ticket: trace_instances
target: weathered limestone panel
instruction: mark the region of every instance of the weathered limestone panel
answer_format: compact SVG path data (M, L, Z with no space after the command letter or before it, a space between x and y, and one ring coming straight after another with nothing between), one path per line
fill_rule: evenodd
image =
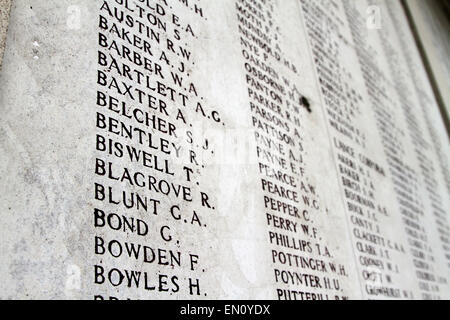
M427 1L427 2L416 0L410 0L405 2L409 9L421 43L424 49L425 56L430 67L431 74L435 79L435 83L439 90L439 93L443 100L444 107L448 118L450 114L448 107L450 104L450 85L448 80L450 76L450 64L448 60L448 53L450 50L450 22L448 16L450 8L444 1L436 0Z
M1 69L3 54L5 45L5 41L6 37L8 24L9 20L9 11L10 13L11 0L1 0L0 3L0 69Z

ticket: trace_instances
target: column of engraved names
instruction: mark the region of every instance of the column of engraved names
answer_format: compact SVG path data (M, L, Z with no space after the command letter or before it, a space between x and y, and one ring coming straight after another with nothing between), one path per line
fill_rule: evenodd
M199 38L190 21L207 19L198 1L193 5L177 1L110 0L101 2L99 12L97 91L95 121L97 132L95 139L97 154L95 161L94 205L92 219L95 230L94 253L97 258L94 267L94 282L97 286L96 299L113 298L111 292L121 297L131 298L208 296L201 281L206 270L199 253L203 248L192 249L205 235L215 209L212 199L200 184L201 171L205 166L203 152L214 153L205 136L201 142L191 131L193 121L208 121L215 125L223 126L217 111L208 108L195 83L189 80L195 62L190 48Z
M417 55L414 55L414 50L406 50L407 46L406 42L407 36L403 33L403 29L400 24L397 18L393 15L393 21L397 28L402 51L405 58L406 65L411 76L412 84L418 99L415 101L420 105L426 128L430 135L430 139L421 145L423 150L419 149L418 155L421 159L421 169L423 178L432 207L433 214L435 218L437 229L447 265L450 269L450 225L446 209L450 205L445 203L445 195L438 192L440 183L439 175L442 174L447 193L450 194L450 184L448 184L450 175L448 160L449 155L445 153L445 149L442 145L441 140L438 135L438 130L433 123L433 118L431 117L429 109L436 108L435 104L429 90L425 90L426 86L422 77L420 77L420 68L416 68L416 63L422 63ZM431 155L437 155L437 165L434 163ZM448 276L447 279L440 279L442 283L447 284L450 279Z
M449 204L445 204L446 195L439 192L439 187L440 183L439 174L441 174L446 182L450 173L448 167L448 154L442 154L440 139L437 136L437 130L438 126L434 127L429 113L432 113L426 108L437 108L430 94L423 82L423 77L419 76L421 69L414 66L418 63L422 63L416 51L412 50L408 50L406 45L407 39L413 39L405 34L404 28L405 24L401 24L399 17L390 14L401 45L401 51L404 57L407 70L410 76L412 86L417 95L416 104L419 117L423 116L425 128L422 125L422 130L426 129L430 135L428 140L424 131L424 142L416 150L420 165L423 180L428 196L434 218L436 223L436 227L447 268L450 268L450 225L448 219L449 212L447 211ZM437 277L437 283L447 286L449 285L450 277L449 273ZM389 10L398 10L399 8L387 3ZM436 155L438 166L433 162L433 155ZM446 185L448 194L450 194L449 185ZM440 171L435 167L440 167Z
M389 70L393 83L394 93L400 106L407 124L407 134L412 144L413 151L419 165L419 171L412 168L404 175L399 175L406 186L423 185L427 191L424 195L419 187L415 188L415 193L411 194L411 189L398 188L402 193L403 213L408 217L404 219L405 225L405 230L409 238L413 254L413 261L421 292L421 299L441 299L440 286L446 284L447 280L436 273L435 266L436 262L435 251L431 244L430 238L425 227L418 228L417 225L423 226L425 221L430 214L425 203L427 194L431 205L431 210L437 220L442 210L442 205L433 193L436 178L430 174L434 169L430 159L426 154L426 150L430 148L430 144L427 140L417 114L419 110L412 90L416 89L410 81L411 74L407 64L408 53L400 47L405 45L400 25L396 17L388 10L399 10L386 1L386 9L389 14L386 24L391 27L380 30L379 34L381 44L388 61ZM399 46L395 46L393 42L385 43L386 37L397 37ZM447 233L438 230L442 235ZM417 222L416 226L410 222Z
M319 196L316 192L316 186L310 183L304 160L307 151L303 150L301 117L312 111L308 99L301 94L294 83L299 71L292 62L284 57L279 44L279 28L274 22L274 12L279 1L263 1L237 0L236 5L236 12L239 23L238 27L244 62L245 74L256 143L256 150L261 187L264 194L265 220L268 226L267 240L272 248L271 253L277 298L281 300L301 300L346 299L342 294L339 281L347 275L345 266L334 262L332 254L322 240L320 232L314 225L314 216L325 213L326 209L321 206Z
M400 211L408 240L412 261L416 268L428 270L427 262L428 258L435 259L426 253L430 248L427 244L426 231L421 218L421 195L418 187L419 181L415 172L411 165L405 161L406 157L405 149L407 146L405 134L398 124L395 113L390 109L399 104L393 97L388 88L394 86L385 75L387 71L380 68L375 53L365 36L359 32L362 21L361 15L350 6L350 2L346 1L348 7L347 11L351 16L351 21L360 23L353 26L352 31L361 67L370 99L377 119L377 123L392 177ZM419 283L420 287L427 287L429 286ZM428 294L422 294L422 298L426 298ZM395 78L401 76L397 72ZM414 118L413 114L407 116ZM376 4L369 1L371 5ZM390 46L386 42L385 46ZM417 126L417 121L413 121Z
M381 68L376 51L370 44L366 34L360 31L364 21L351 2L345 0L346 11L351 27L356 50L367 89L369 100L373 108L383 145L393 183L402 220L405 227L408 243L408 250L411 254L412 262L417 266L420 260L427 258L423 251L424 247L419 241L424 238L425 229L421 222L418 209L420 196L414 172L410 165L404 161L406 153L405 135L398 123L395 112L391 110L396 103L388 89L391 85L390 81L385 75L385 71ZM404 291L404 297L414 298L414 293Z
M386 170L369 155L367 141L378 137L372 137L359 120L367 110L362 90L359 86L358 74L353 71L354 65L349 62L354 54L345 24L345 15L342 10L341 2L334 1L318 2L300 1L322 97L336 161L337 170L344 198L361 279L364 293L370 298L402 298L400 288L395 276L399 274L399 269L392 257L404 255L405 251L402 244L395 239L390 239L383 231L383 226L389 217L389 213L386 204L379 194L381 190L376 188L376 180L387 179Z

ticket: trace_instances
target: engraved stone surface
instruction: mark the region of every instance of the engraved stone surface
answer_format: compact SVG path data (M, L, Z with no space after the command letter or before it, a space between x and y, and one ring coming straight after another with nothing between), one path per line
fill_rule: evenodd
M11 2L10 0L0 0L0 70L1 68L4 49L7 30L9 19L9 14L10 10Z
M449 16L450 4L444 1L434 0L427 2L416 0L411 0L406 2L417 30L418 36L424 48L426 58L439 91L439 95L443 101L443 108L447 115L448 119L450 116L449 106L450 104L450 84L448 80L450 76L450 63L448 57L448 53L450 50L450 23Z
M450 299L450 203L449 140L401 3L393 0L323 1L293 0L243 0L217 1L195 0L14 0L12 5L0 84L0 210L2 214L0 250L0 298L125 299L269 299L292 300L351 299Z

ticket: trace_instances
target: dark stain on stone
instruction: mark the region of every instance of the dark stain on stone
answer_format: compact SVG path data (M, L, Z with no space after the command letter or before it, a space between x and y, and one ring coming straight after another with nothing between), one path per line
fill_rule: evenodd
M302 96L300 100L301 103L309 113L313 113L312 112L309 100L306 97Z

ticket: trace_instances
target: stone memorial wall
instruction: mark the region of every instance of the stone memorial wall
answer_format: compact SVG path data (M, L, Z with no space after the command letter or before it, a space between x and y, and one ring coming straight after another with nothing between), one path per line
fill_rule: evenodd
M0 274L2 278L0 298L119 299L243 299L314 300L373 299L450 299L450 148L448 136L430 82L401 2L390 0L52 0L13 0L0 79L0 214Z

